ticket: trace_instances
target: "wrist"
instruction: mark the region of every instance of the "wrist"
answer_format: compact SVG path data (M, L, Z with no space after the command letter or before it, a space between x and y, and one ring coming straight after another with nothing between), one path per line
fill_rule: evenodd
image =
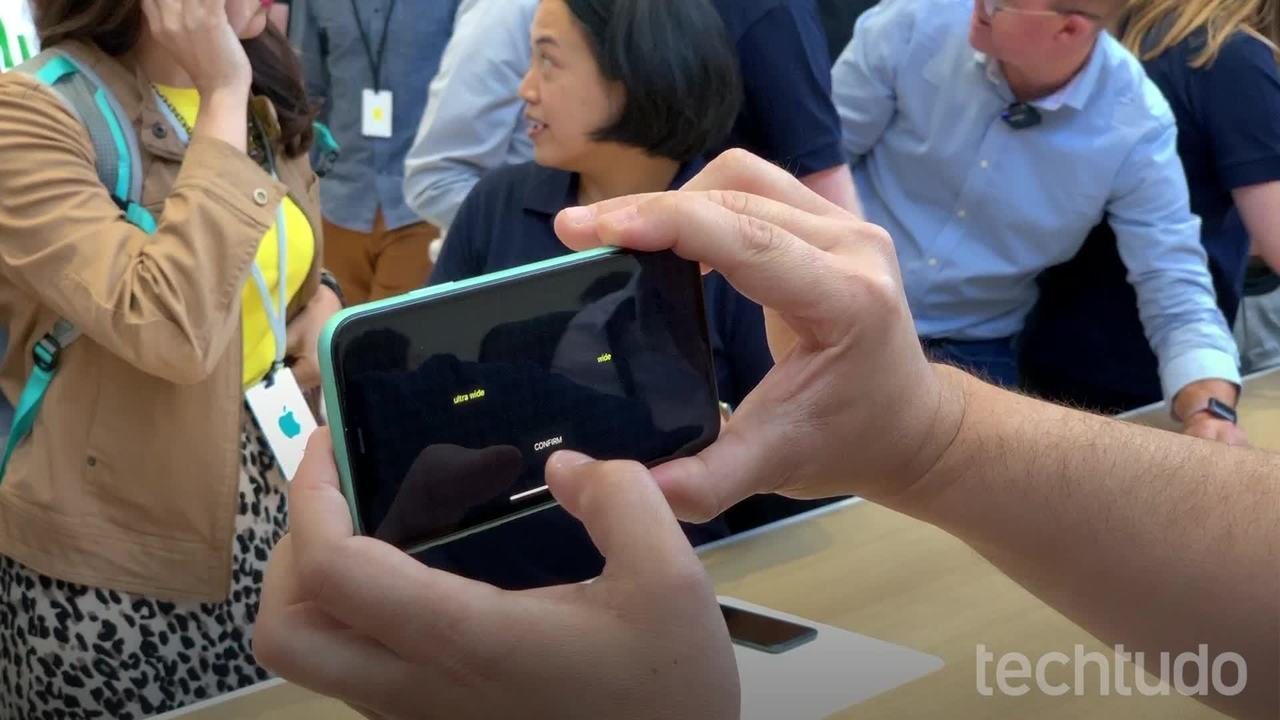
M899 442L902 450L910 453L893 477L886 478L887 484L883 493L862 493L868 499L909 514L909 507L930 503L929 497L948 484L953 468L963 467L966 461L958 458L965 453L963 438L966 434L966 428L972 421L973 405L983 391L995 391L972 376L949 365L929 364L935 400L930 411L918 421L921 429L915 433L913 442Z
M1173 401L1171 409L1174 419L1184 424L1189 421L1192 415L1209 409L1211 400L1233 410L1238 401L1239 389L1234 383L1219 379L1206 379L1190 383L1179 391Z

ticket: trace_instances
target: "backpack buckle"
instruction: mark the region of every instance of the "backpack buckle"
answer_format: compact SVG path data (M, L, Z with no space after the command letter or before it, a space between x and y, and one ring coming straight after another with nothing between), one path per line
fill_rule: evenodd
M33 359L36 367L46 372L52 372L57 366L63 347L61 342L51 334L47 334L33 347Z

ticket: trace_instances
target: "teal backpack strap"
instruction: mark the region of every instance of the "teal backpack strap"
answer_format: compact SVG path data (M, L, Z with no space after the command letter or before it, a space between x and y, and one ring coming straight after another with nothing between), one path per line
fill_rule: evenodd
M34 369L27 382L15 411L13 423L0 464L0 482L4 477L11 456L18 443L30 433L49 386L55 374L62 350L76 339L80 333L70 322L59 319L52 331L39 341L33 349Z
M137 138L130 119L114 96L94 71L64 51L52 49L41 53L14 70L32 76L51 89L80 121L89 135L95 154L95 167L100 180L129 222L150 233L155 230L155 219L140 204L142 188L141 157Z
M156 232L156 219L140 204L142 184L140 152L132 124L119 103L95 73L68 54L57 50L48 50L13 70L31 75L55 92L85 127L95 151L95 165L99 178L128 221L149 234ZM33 348L33 370L22 392L0 464L0 483L4 478L8 464L17 445L30 434L48 389L56 373L62 352L80 336L79 331L67 320L59 319L51 330Z
M333 168L341 154L341 148L331 131L323 122L313 122L314 139L313 171L320 177L325 177Z

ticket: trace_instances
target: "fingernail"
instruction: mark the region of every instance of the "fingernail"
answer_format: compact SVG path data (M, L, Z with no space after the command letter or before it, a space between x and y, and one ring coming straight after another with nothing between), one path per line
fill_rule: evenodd
M572 226L578 227L589 224L595 220L596 216L596 212L594 208L588 207L573 207L562 211L566 219Z
M592 462L594 462L594 459L585 454L570 450L561 450L552 455L550 462L559 468L564 469L568 469Z

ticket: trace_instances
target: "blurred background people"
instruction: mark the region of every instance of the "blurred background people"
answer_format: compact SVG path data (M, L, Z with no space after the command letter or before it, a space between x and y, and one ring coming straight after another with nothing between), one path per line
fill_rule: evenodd
M1280 356L1280 315L1262 299L1250 309L1242 307L1253 251L1251 292L1259 297L1274 289L1270 267L1280 267L1280 83L1275 46L1259 32L1275 9L1272 0L1136 0L1117 24L1118 37L1142 60L1147 73L1168 101L1177 124L1177 149L1189 188L1190 208L1201 220L1199 239L1207 256L1218 306L1229 323L1234 321L1246 372L1267 366ZM1027 389L1045 397L1108 413L1121 412L1161 400L1159 365L1144 334L1133 289L1126 279L1126 252L1110 222L1096 227L1076 257L1044 274L1040 281L1041 297L1024 334L1021 361Z
M442 53L452 31L459 0L304 0L302 62L310 95L322 107L322 118L342 150L336 162L321 181L320 191L326 228L326 266L336 275L350 305L391 297L423 286L430 273L429 245L440 233L407 206L403 193L404 162L427 103L427 82L437 71Z

